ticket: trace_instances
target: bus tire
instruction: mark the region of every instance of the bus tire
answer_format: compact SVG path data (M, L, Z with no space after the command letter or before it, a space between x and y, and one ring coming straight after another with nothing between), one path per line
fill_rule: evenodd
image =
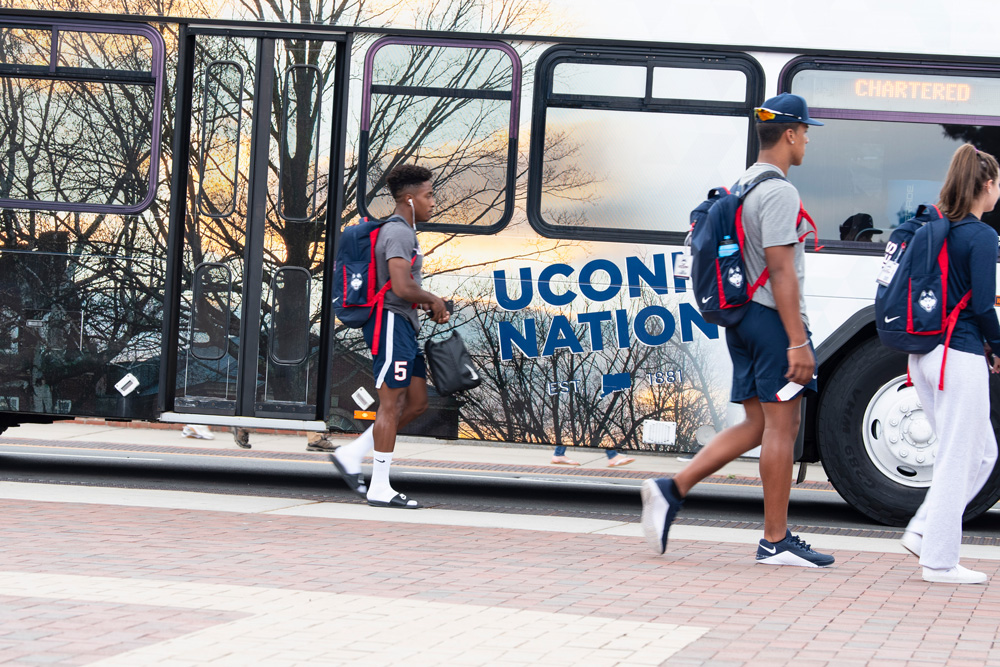
M826 384L818 404L817 437L822 464L832 485L849 504L866 516L880 523L893 526L905 526L922 501L930 482L936 438L927 423L918 423L924 419L914 388L905 386L907 355L884 348L876 337L862 343L837 366L832 377ZM969 520L983 514L1000 499L1000 466L996 466L982 491L967 506L964 519ZM1000 387L991 379L991 419L995 431L1000 425ZM921 465L915 463L920 454Z

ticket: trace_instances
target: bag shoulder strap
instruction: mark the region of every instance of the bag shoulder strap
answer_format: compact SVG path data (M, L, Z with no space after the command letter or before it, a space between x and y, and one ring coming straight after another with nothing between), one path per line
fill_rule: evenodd
M738 180L731 189L731 193L736 195L742 199L746 197L752 189L762 182L773 179L787 180L785 176L779 172L775 171L767 171L756 176L749 182L741 187Z

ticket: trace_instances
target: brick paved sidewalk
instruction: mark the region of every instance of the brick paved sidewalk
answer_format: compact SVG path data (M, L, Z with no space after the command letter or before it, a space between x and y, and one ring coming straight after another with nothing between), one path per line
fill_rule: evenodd
M612 535L397 523L388 509L366 520L2 499L0 505L0 662L6 664L211 664L520 664L819 665L1000 665L996 623L1000 615L998 561L966 559L966 565L988 572L995 581L984 587L930 585L921 581L915 559L896 554L837 551L837 568L820 570L756 566L749 545L673 540L667 557L653 557L640 539Z

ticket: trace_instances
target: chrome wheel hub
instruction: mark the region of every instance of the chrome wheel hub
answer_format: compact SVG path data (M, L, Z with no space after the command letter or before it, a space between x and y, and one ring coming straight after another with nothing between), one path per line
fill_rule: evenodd
M877 468L891 480L904 486L924 488L930 485L938 440L925 413L914 388L906 385L906 376L902 375L883 385L873 396L866 409L863 424L863 437L867 455Z

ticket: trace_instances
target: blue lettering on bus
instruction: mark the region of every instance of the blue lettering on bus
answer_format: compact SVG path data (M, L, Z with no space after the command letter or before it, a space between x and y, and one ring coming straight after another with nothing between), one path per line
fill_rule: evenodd
M566 316L560 315L556 315L552 320L550 327L543 349L542 356L547 357L552 356L557 349L567 348L574 354L583 353L583 348Z
M612 312L604 311L581 313L577 315L577 322L589 325L590 342L592 351L602 351L604 348L601 322L612 322Z
M533 283L530 267L524 267L519 270L520 284L520 296L516 299L510 298L507 287L506 272L502 270L494 271L494 285L496 298L500 308L510 311L520 310L528 306L533 298Z
M571 290L568 290L561 294L556 294L552 291L551 280L553 277L559 275L567 277L571 276L574 270L571 266L564 264L554 264L543 269L539 276L538 283L538 292L541 297L547 304L555 306L562 306L570 304L576 297L576 293Z
M517 347L524 355L530 358L538 358L538 347L535 320L531 318L523 319L524 332L522 333L513 322L502 321L498 323L498 334L501 359L508 360L513 358L513 347Z
M628 279L629 293L630 298L638 298L641 294L641 283L645 282L657 295L664 295L668 293L666 261L664 254L659 253L652 256L653 266L651 270L639 257L630 256L626 258L626 270Z
M526 318L521 322L499 321L497 331L501 360L511 360L516 350L530 358L547 357L564 348L576 354L585 352L584 331L589 339L590 351L599 352L605 350L604 322L614 326L614 343L618 349L631 348L633 334L639 343L649 346L665 345L677 332L679 319L681 342L692 342L695 327L710 340L719 339L718 327L706 322L696 308L689 303L679 303L676 313L659 304L646 305L630 320L628 308L577 313L575 324L568 315L553 314L543 343L538 340L538 328L535 318ZM583 266L576 281L580 292L589 302L607 302L619 296L623 285L627 283L629 298L641 298L644 285L658 294L669 294L667 254L652 254L649 265L637 257L626 257L626 279L623 284L622 272L618 265L608 259L592 259ZM531 304L536 290L544 303L550 306L568 306L579 294L568 286L557 293L551 284L554 278L572 279L575 269L568 264L558 263L544 267L539 273L536 287L531 267L523 267L518 270L519 296L511 298L505 269L493 272L496 299L501 309L509 311L523 310ZM675 277L672 286L676 293L686 292L686 281ZM593 284L594 274L604 272L607 276L607 283ZM663 325L651 332L647 326L654 317ZM679 253L673 253L670 258L672 264ZM584 325L574 330L574 324Z
M689 342L693 340L693 335L692 324L698 328L706 337L713 340L719 338L719 331L717 325L707 323L696 308L688 303L681 303L679 306L679 311L681 323L681 338L683 342Z
M597 259L589 262L581 269L579 280L580 291L585 297L593 301L600 302L609 301L619 294L622 284L622 274L617 265L607 259ZM605 271L609 277L609 285L603 289L599 289L593 286L592 282L593 274L599 271Z
M639 311L634 320L633 330L639 342L652 347L662 345L669 341L676 329L676 323L674 317L666 308L656 305L650 305ZM656 334L650 333L647 328L647 321L653 317L657 318L663 323L662 331Z
M614 312L618 345L619 349L628 349L631 345L629 334L629 328L628 315L627 311L619 309Z

